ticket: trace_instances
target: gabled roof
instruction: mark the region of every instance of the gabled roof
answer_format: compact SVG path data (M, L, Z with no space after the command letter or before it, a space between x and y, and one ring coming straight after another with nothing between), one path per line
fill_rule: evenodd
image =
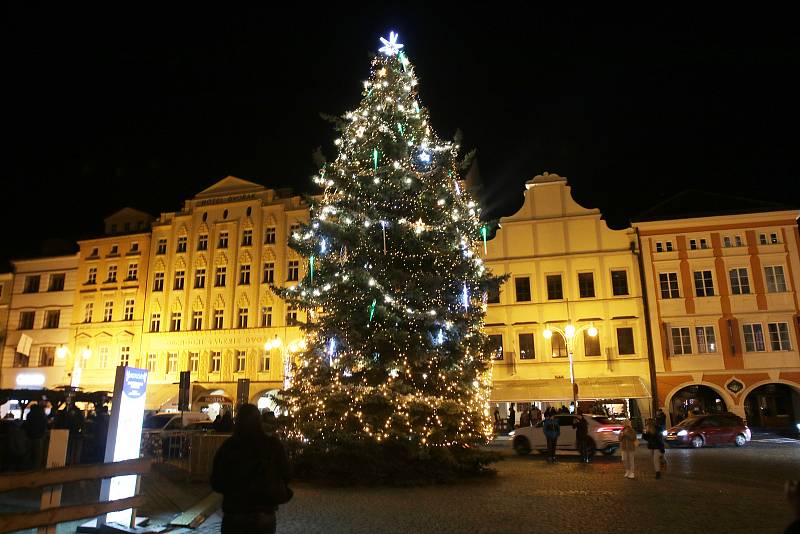
M760 213L790 210L797 209L792 206L773 202L689 189L672 196L632 218L633 222L665 220L751 213Z
M264 191L266 188L262 185L232 176L228 176L198 193L194 198L200 198L241 193Z

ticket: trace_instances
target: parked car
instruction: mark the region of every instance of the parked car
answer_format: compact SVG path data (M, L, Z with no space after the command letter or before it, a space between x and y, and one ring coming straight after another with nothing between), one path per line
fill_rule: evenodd
M716 414L690 417L663 432L665 443L671 447L689 446L695 448L700 448L707 445L720 445L733 444L740 447L745 445L751 438L751 432L742 419L736 415L731 413Z
M182 457L187 449L185 445L188 441L188 431L195 431L200 429L189 429L194 425L202 423L211 424L206 413L192 412L160 412L149 416L144 419L142 429L142 450L149 455L165 458Z
M572 427L578 416L586 419L588 427L589 445L589 452L592 456L596 450L606 455L613 454L619 446L619 434L623 427L621 423L604 416L587 414L577 416L569 414L560 414L556 416L560 426L560 434L557 444L557 450L577 450L576 435L576 429ZM516 453L522 455L528 454L532 450L537 450L542 453L547 453L547 444L543 429L543 422L539 421L535 426L521 427L513 430L513 447Z

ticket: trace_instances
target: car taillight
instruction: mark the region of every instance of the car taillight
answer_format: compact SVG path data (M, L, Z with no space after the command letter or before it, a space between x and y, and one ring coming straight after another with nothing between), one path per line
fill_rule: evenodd
M621 426L608 427L610 426L601 426L596 429L596 432L600 433L601 432L617 432L622 430Z

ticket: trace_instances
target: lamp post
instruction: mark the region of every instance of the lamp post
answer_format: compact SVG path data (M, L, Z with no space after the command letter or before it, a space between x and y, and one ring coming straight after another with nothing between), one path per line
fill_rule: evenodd
M595 337L599 334L597 328L592 324L584 325L577 327L570 323L562 329L556 326L549 326L544 330L543 335L547 340L551 339L554 333L558 334L564 339L568 354L569 361L570 381L572 386L573 402L574 409L577 410L577 394L574 371L574 362L573 358L575 337L581 332L585 330L590 337Z

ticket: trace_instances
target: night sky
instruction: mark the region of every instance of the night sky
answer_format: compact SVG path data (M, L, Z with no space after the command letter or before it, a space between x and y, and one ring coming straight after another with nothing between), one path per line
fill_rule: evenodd
M501 2L495 10L474 9L461 2L455 10L363 3L359 9L317 9L304 2L296 12L282 12L272 6L249 12L196 11L196 3L168 12L163 3L151 11L115 10L96 4L82 12L74 3L57 10L4 4L1 25L3 80L2 229L0 260L35 254L46 238L76 239L100 233L103 217L126 205L154 213L180 209L182 201L230 173L272 187L290 186L301 192L311 192L312 152L318 146L332 158L335 133L319 113L341 114L355 107L379 37L395 29L418 73L421 98L442 138L462 129L465 149L476 148L485 190L484 204L495 217L513 213L522 202L522 183L545 170L567 176L577 199L586 207L599 207L614 228L669 195L692 188L800 205L800 189L797 185L800 47L790 13L640 11L550 11Z

